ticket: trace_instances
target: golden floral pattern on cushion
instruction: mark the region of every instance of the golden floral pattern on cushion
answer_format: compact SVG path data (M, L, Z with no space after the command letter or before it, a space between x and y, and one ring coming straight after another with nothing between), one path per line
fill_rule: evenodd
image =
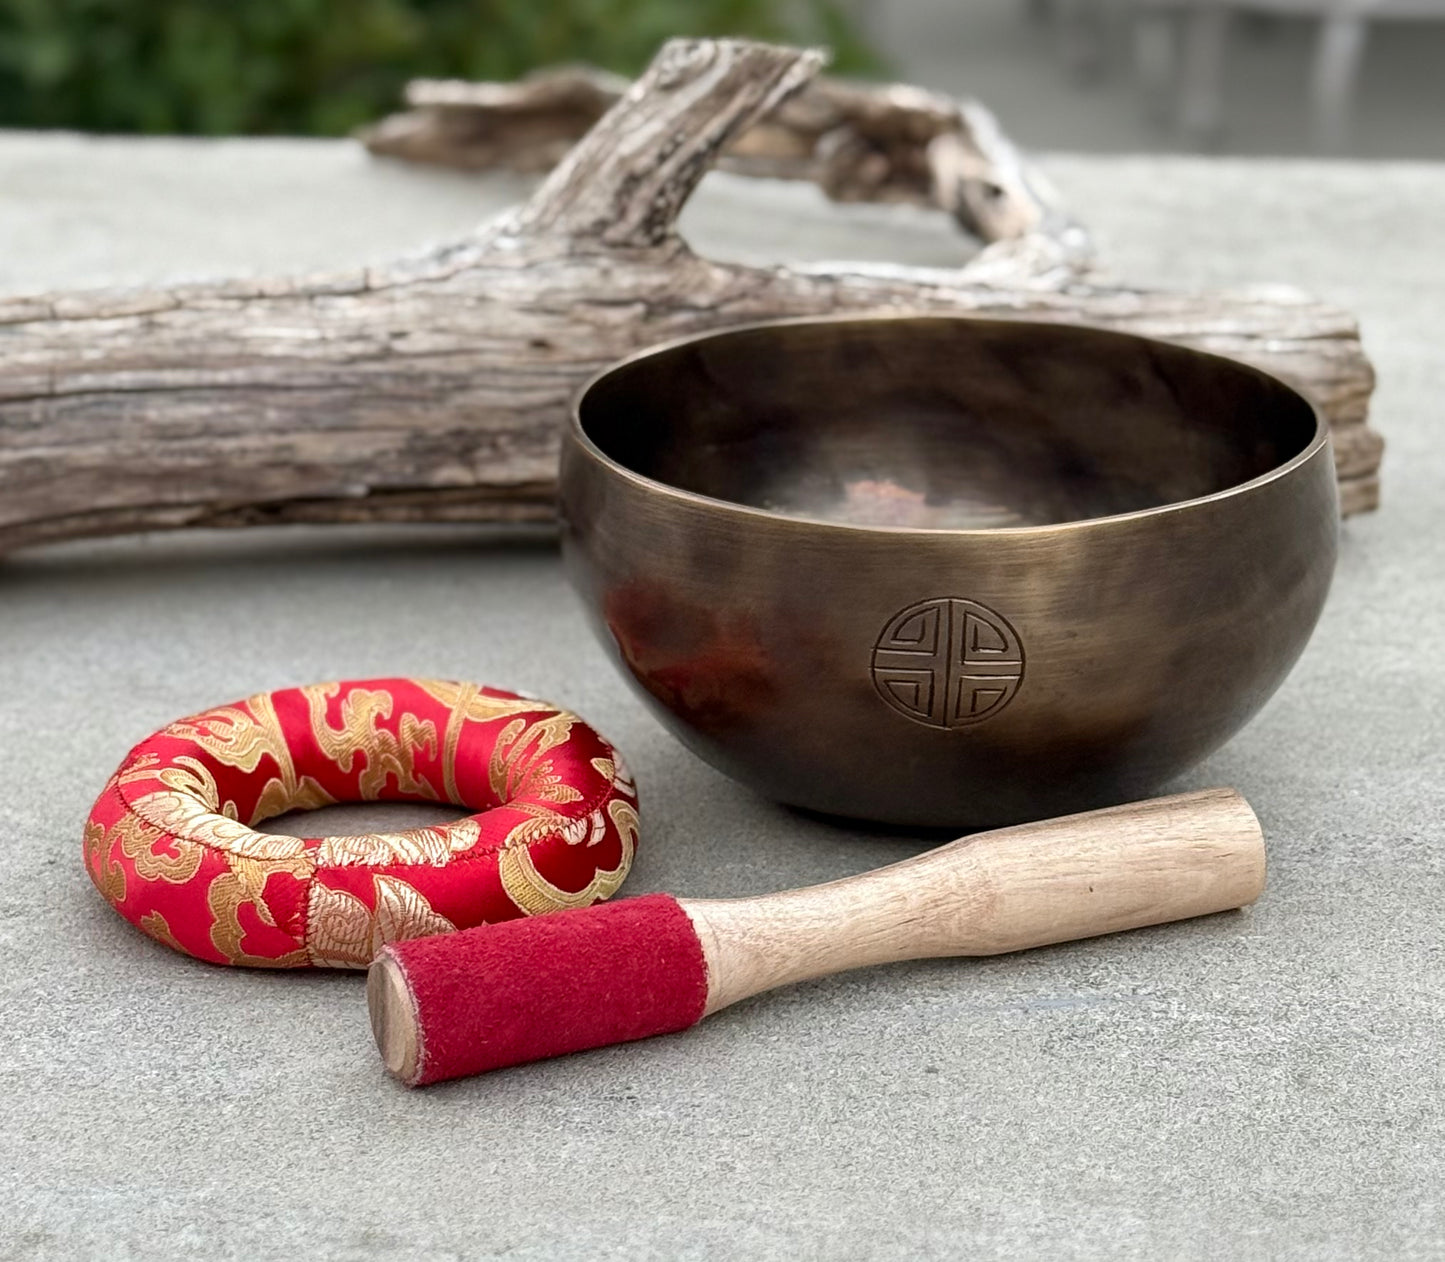
M199 870L203 856L202 848L189 838L173 835L132 812L122 816L111 828L108 839L111 844L109 851L113 859L119 853L142 880L182 884L189 882Z
M327 719L328 702L341 694L342 684L325 684L302 689L309 703L312 734L324 753L344 772L350 772L358 754L366 761L358 783L362 800L377 800L389 777L395 779L399 793L432 799L440 796L434 787L416 775L413 759L422 747L435 755L438 734L433 721L419 719L410 711L402 712L397 735L378 724L392 715L394 701L391 692L356 687L349 691L341 702L341 726L333 729Z
M487 689L473 683L425 679L412 680L414 686L436 700L461 722L487 723L521 714L562 714L562 710L549 702L519 694Z
M256 772L263 758L271 758L286 781L294 783L296 776L286 738L269 696L263 694L252 697L237 705L218 707L203 714L175 722L166 729L167 734L183 737L197 744L220 763L250 773Z
M574 821L571 829L556 836L566 845L595 845L606 833L606 819L611 821L621 842L621 858L614 869L596 869L591 880L581 890L571 891L561 888L538 871L531 848L517 845L504 851L499 860L499 875L510 899L529 915L587 906L610 897L620 887L630 867L638 835L638 816L635 807L624 798L615 798L586 819Z
M559 710L548 703L517 695L501 696L483 691L480 685L436 680L416 680L416 686L448 708L449 714L443 741L443 763L444 795L447 801L457 801L456 758L462 732L468 723L488 723L520 714L537 713L557 714Z
M239 856L263 859L287 859L306 853L303 839L284 835L259 833L237 820L235 802L223 802L212 771L194 757L180 754L174 761L175 765L159 770L147 768L138 779L161 784L166 788L141 794L130 801L135 813L162 830ZM319 786L298 790L307 806L319 806L333 801ZM137 775L120 775L120 784L136 783Z
M93 882L107 900L116 905L124 901L126 890L126 870L120 863L112 858L110 852L111 833L106 827L92 819L86 822L83 837L83 853L86 868Z
M308 809L334 801L311 778L297 775L287 739L270 694L258 694L237 705L223 707L171 724L165 733L194 742L218 763L251 776L268 758L275 767L275 774L265 781L245 819L251 825L294 809ZM218 793L211 809L239 818L233 803L222 803Z
M277 862L232 855L228 857L228 870L215 877L207 890L207 904L213 918L209 936L215 948L228 962L256 967L292 967L309 962L304 946L273 956L255 954L245 948L247 928L242 922L243 912L249 913L267 927L280 929L265 896L266 886L280 872L299 878L309 878L315 870L308 857Z
M375 934L375 912L360 898L344 890L334 889L319 882L312 882L309 895L307 946L310 962L317 967L364 967L370 962Z
M308 947L312 963L318 966L365 968L387 942L455 931L456 925L437 913L416 889L395 877L378 875L373 877L374 906L370 907L354 894L314 882L310 891Z
M618 790L626 796L636 798L636 787L630 769L619 752L614 751L612 757L599 757L591 760L591 765Z
M314 855L317 867L339 867L353 865L379 866L390 864L426 864L437 866L447 863L453 855L463 853L473 847L480 838L481 829L475 818L467 817L452 824L420 828L393 833L337 836L322 839Z
M574 820L556 832L557 839L568 845L597 845L607 834L606 824L610 822L620 843L620 858L615 869L597 868L587 886L575 891L563 889L538 872L532 851L524 847L506 849L499 860L499 875L511 899L529 915L586 906L612 896L628 873L638 838L639 820L635 805L636 795L631 773L619 752L614 751L611 756L594 758L591 765L610 782L617 794L584 819ZM520 828L509 835L509 841L519 833ZM536 838L521 838L528 843Z
M481 924L608 897L624 879L636 845L636 792L613 748L580 719L548 703L467 683L389 679L324 684L263 694L173 723L139 745L105 787L84 830L83 856L87 872L105 898L145 933L175 949L215 962L270 967L364 967L384 942ZM316 838L257 832L249 825L282 811L377 798L451 802L478 812L454 822L395 832Z
M531 723L521 718L514 719L505 726L497 740L489 767L491 789L499 801L510 802L524 797L537 801L560 804L580 800L583 794L564 781L546 755L568 740L573 724L572 716L558 713Z
M150 937L178 951L184 951L183 947L174 937L165 918L160 912L152 911L141 916L137 922L137 926Z

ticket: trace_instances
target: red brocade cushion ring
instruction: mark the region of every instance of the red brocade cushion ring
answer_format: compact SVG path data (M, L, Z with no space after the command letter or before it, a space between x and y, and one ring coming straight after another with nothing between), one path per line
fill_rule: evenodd
M473 684L401 678L322 684L265 693L173 723L137 746L106 785L85 826L86 869L101 892L127 920L170 947L212 962L265 967L366 967L382 944L558 909L585 906L614 894L629 870L637 838L636 792L616 750L578 717L544 702ZM314 839L258 833L249 826L284 812L334 803L376 800L446 802L478 811L456 822L392 833Z

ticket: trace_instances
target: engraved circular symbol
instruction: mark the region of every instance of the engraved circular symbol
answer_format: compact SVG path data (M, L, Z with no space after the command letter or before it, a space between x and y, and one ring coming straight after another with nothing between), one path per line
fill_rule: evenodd
M1017 632L1002 616L978 602L961 598L937 598L916 603L895 615L884 628L872 655L872 674L879 693L896 711L917 722L946 729L966 726L993 717L1011 701L1020 687L1024 670L1024 653Z

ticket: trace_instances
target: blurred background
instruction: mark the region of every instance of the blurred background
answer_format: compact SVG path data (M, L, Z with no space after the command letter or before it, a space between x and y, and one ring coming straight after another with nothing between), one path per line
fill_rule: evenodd
M540 65L579 59L634 73L667 34L740 34L832 45L837 69L851 74L892 77L980 97L996 111L1012 135L1032 148L1086 151L1211 151L1253 154L1327 153L1364 157L1445 158L1445 0L787 0L317 0L0 0L0 127L199 134L341 134L394 108L405 80L416 75L509 79Z

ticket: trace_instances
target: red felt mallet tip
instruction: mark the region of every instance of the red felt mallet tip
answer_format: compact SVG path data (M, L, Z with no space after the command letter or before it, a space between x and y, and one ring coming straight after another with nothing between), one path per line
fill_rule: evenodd
M368 997L374 1034L388 1070L409 1085L423 1085L549 1057L686 1029L702 1017L707 997L706 967L698 936L689 917L671 895L657 894L390 944L377 957L368 976Z

